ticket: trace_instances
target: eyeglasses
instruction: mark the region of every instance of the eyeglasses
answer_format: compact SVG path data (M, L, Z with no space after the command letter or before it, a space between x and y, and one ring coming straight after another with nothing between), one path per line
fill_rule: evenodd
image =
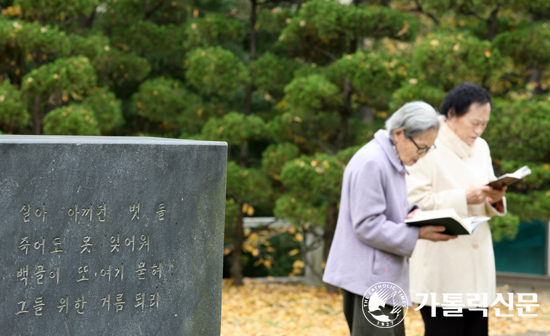
M414 140L410 137L408 137L417 148L417 153L420 154L424 154L431 150L436 148L435 143L433 146L429 147L419 147Z

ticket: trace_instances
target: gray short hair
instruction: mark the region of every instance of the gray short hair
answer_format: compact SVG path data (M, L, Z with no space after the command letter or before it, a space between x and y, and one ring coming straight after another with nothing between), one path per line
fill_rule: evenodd
M440 126L440 122L438 118L438 114L432 106L422 101L415 101L413 102L407 103L395 112L393 113L391 117L386 120L385 126L391 139L393 139L393 132L400 129L403 129L406 137L412 138L428 130L432 129L438 131Z

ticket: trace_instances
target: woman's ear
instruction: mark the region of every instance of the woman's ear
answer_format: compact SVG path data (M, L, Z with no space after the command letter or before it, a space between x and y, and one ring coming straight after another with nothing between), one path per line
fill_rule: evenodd
M400 129L393 131L393 138L396 139L401 139L404 135L404 131L403 129Z
M456 117L456 112L454 108L450 108L447 113L447 119L450 119Z

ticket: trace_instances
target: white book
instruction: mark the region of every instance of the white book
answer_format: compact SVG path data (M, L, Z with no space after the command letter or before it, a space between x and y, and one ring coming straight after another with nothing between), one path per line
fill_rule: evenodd
M498 190L502 189L504 185L509 185L514 183L518 181L531 174L531 172L528 166L524 166L516 171L516 172L503 175L496 180L492 182L488 183L488 185L492 187L494 189L498 189Z
M443 210L422 211L416 212L414 218L405 220L406 224L419 227L429 225L445 226L447 229L442 233L453 235L459 235L472 234L479 224L480 224L491 219L490 217L476 217L460 218L454 209L441 209Z

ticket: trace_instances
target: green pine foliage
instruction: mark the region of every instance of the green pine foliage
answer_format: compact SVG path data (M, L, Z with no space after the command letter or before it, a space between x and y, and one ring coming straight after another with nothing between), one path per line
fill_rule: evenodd
M300 152L299 147L292 143L284 143L273 144L267 147L262 154L262 165L263 169L272 179L276 180L280 180L280 175L285 164L291 160L298 157Z
M389 107L391 111L395 111L408 102L421 100L431 105L437 109L443 102L446 92L441 88L431 86L424 81L420 81L415 78L410 78L408 82L393 92Z
M281 49L286 49L290 54L307 58L318 64L327 64L346 53L355 51L358 40L369 37L374 38L380 38L389 37L400 40L412 40L416 35L420 26L420 21L415 17L385 6L348 6L340 4L336 1L313 0L304 4L282 32L279 38Z
M48 135L100 135L100 130L97 119L94 112L90 108L85 105L77 104L73 105L72 104L58 108L50 112L44 119L44 133Z
M148 80L141 84L138 92L134 94L133 99L138 115L142 116L156 122L163 123L164 127L168 128L172 128L176 131L175 135L185 132L188 134L195 134L199 132L207 119L207 115L203 112L202 103L200 97L187 89L182 82L173 79L160 77Z
M324 110L329 111L338 107L341 103L339 95L340 90L337 86L321 75L314 74L306 77L300 77L295 79L285 87L285 99L294 109L308 114L312 111L320 111Z
M81 17L89 15L99 4L99 0L51 0L47 1L33 0L16 0L14 4L21 7L23 17L39 17L45 20L50 20L60 22L62 22L73 17Z
M60 103L66 100L68 96L72 96L78 99L87 91L93 88L96 78L94 70L87 57L72 57L70 58L60 58L53 62L40 67L30 72L24 77L22 86L25 93L31 96L38 95L50 100L55 101Z
M230 112L222 118L212 118L203 126L203 138L218 141L226 141L231 146L242 146L246 143L251 140L264 138L267 134L267 124L259 117L253 115L249 116L236 112Z
M439 33L427 37L414 51L411 68L413 73L421 73L420 81L442 88L446 92L462 81L469 81L484 86L494 85L502 75L507 65L499 50L491 47L491 43L463 33L452 35Z
M259 169L253 168L243 168L233 161L229 161L227 169L227 195L229 200L233 200L234 203L240 204L247 203L252 205L256 205L268 198L270 193L270 182L266 175L262 173Z
M16 88L7 81L0 85L0 123L8 127L21 127L27 124L30 116L22 101L22 92Z
M547 67L550 62L550 55L548 51L550 47L550 22L544 22L527 26L517 30L502 33L495 38L494 43L495 49L499 50L504 54L511 57L518 64L522 64L528 66L534 65L542 68Z
M242 39L245 34L244 23L235 19L227 18L218 14L208 14L187 26L186 37L184 45L187 49L203 48L222 44L228 41Z
M355 95L353 102L359 104L376 107L382 110L387 109L388 101L390 101L392 92L400 88L402 83L408 74L409 64L402 58L392 55L374 52L366 53L361 50L356 53L344 56L332 64L328 70L330 74L332 82L337 83L341 83L348 79L353 87Z
M342 177L345 166L345 162L338 159L338 157L325 154L319 154L312 156L301 156L300 158L289 161L284 167L280 176L281 181L288 191L276 200L275 213L277 217L288 218L294 224L299 226L306 222L309 226L325 225L328 208L340 199L340 194L342 181Z
M94 90L92 94L87 97L83 100L83 104L93 110L96 117L98 125L102 134L109 134L110 131L121 125L123 121L121 101L117 99L114 93L109 91L105 88L103 88Z
M278 101L283 98L285 86L293 80L295 70L297 70L299 65L295 61L270 52L267 52L258 59L252 62L250 68L252 73L253 83L260 93L268 94L272 98Z
M291 221L301 232L321 228L327 246L335 229L343 169L358 148L370 140L391 113L409 101L424 100L438 109L447 91L466 79L488 89L494 100L491 120L483 136L489 143L497 176L529 164L534 174L508 189L509 214L491 221L494 240L514 236L519 222L550 219L550 140L548 136L550 105L550 2L543 0L500 1L382 0L345 5L335 0L285 1L209 1L59 0L45 2L36 0L0 1L0 130L5 133L77 135L144 135L224 141L229 145L228 185L226 215L226 247L232 262L231 274L238 284L247 257L242 253L247 236L242 226L244 216L275 216ZM266 259L261 267L281 267Z
M223 97L227 97L231 96L248 81L248 70L244 64L231 52L219 46L214 47L198 48L188 53L186 61L186 80L200 92L205 95L215 95Z

